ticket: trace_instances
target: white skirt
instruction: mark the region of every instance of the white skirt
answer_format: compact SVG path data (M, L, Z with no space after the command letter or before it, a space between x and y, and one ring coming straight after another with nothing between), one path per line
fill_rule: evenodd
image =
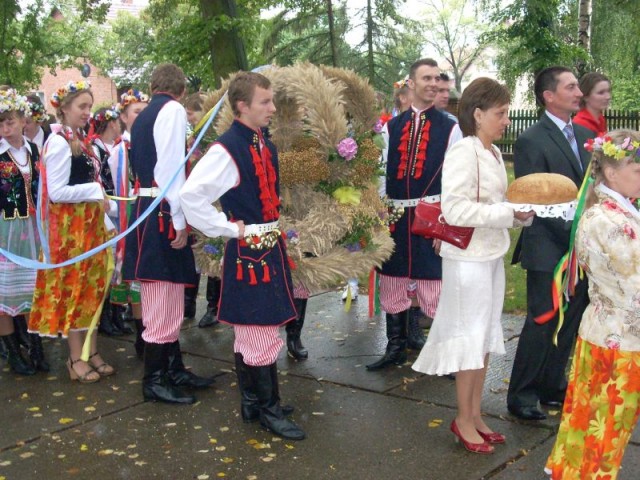
M434 375L444 375L463 370L474 370L483 368L486 353L504 354L505 350L501 319L505 289L505 278L503 257L491 261L473 262L453 260L444 258L442 262L442 290L436 314L425 345L412 368L419 372Z

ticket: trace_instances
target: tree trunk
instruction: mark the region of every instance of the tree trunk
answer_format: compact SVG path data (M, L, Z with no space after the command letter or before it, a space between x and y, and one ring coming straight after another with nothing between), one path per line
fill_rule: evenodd
M591 48L590 44L591 28L592 0L579 0L579 18L578 39L579 45L583 47L590 57L591 54ZM577 67L578 73L581 75L585 73L587 65L585 61L579 61Z
M367 61L367 67L368 77L370 84L374 84L375 74L374 47L373 42L373 35L374 25L372 7L372 0L367 0L366 23Z
M238 33L235 27L229 30L225 29L216 29L211 35L209 39L212 67L216 84L217 89L221 83L221 79L238 70L248 70L248 63L246 53L243 42ZM202 17L207 21L211 21L216 17L222 15L226 15L232 19L237 19L237 9L235 0L199 0L201 13Z
M336 42L335 35L334 15L333 12L332 0L326 0L328 20L329 32L329 37L331 52L332 66L337 68L338 64L338 59Z

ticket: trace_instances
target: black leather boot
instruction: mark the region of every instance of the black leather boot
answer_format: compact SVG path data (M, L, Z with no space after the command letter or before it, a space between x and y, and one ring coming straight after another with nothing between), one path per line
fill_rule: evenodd
M176 341L168 345L169 356L168 365L168 377L171 383L176 386L199 389L208 387L215 383L215 378L210 378L200 377L189 371L185 367L182 358L179 341Z
M23 357L20 349L20 345L17 336L14 331L14 333L0 337L7 351L7 360L10 367L13 372L20 375L34 375L36 372L35 368Z
M300 338L305 319L308 299L302 299L294 298L294 303L297 313L297 318L294 320L286 324L285 328L287 336L286 342L288 351L288 355L296 360L303 360L308 358L308 352L302 344Z
M219 323L217 318L218 310L218 304L220 296L221 280L219 277L207 277L206 297L207 301L207 311L200 320L198 326L202 328L213 326Z
M168 378L167 371L170 344L166 344L146 343L144 351L144 375L142 389L144 401L158 401L167 403L188 404L192 404L196 402L195 396L185 394L182 390L171 383Z
M195 318L196 314L196 304L199 286L198 284L194 286L185 287L184 292L184 319L191 319Z
M29 336L30 345L29 348L29 355L32 364L37 371L46 372L50 372L50 366L45 357L41 337L37 334L30 333Z
M113 310L117 307L111 303L108 297L104 302L99 324L98 331L108 336L122 336L123 332L119 329L117 325L113 323Z
M138 359L143 360L144 356L144 352L145 344L144 340L142 338L142 334L145 329L142 319L134 319L134 322L136 330L136 339L134 344L135 352L136 350L136 355Z
M14 332L18 341L20 345L26 349L28 349L30 344L29 341L28 329L25 316L23 315L19 315L13 318L14 328Z
M236 372L241 398L241 414L242 418L245 423L250 423L258 420L260 416L260 411L258 401L252 382L251 376L248 369L248 366L244 364L242 353L235 353L235 362Z
M8 352L4 344L4 342L0 341L0 358L4 360L7 360L8 356Z
M130 326L125 323L124 319L124 315L125 307L121 306L122 305L111 304L112 323L125 335L133 334L134 332Z
M265 366L247 366L258 401L260 412L260 422L263 427L273 433L286 439L295 440L301 440L305 438L305 433L301 430L299 426L287 418L281 406L277 390L273 388L277 383L277 368L273 368L276 364Z
M249 423L256 421L260 418L260 412L258 400L253 385L251 376L249 372L249 367L244 362L242 354L235 352L235 364L239 387L241 395L241 415L244 422ZM272 377L275 381L273 388L278 401L280 401L279 388L277 381L277 370L275 376L272 372ZM289 405L281 405L284 416L288 416L294 412L294 407ZM273 368L277 368L274 363Z
M419 324L420 307L411 307L409 311L408 320L408 333L407 344L409 349L416 350L421 350L424 346L426 342L426 339L424 335L424 331Z
M378 361L366 366L368 370L373 371L383 369L391 365L401 365L405 363L407 358L406 348L407 346L407 327L408 315L409 309L397 314L391 314L387 313L386 318L387 334L388 342L384 356Z

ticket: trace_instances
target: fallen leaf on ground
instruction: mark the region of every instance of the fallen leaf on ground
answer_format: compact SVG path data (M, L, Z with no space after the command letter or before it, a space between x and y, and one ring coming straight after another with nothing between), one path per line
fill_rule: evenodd
M208 480L210 478L209 475L204 474L197 476L197 480Z
M72 418L64 417L59 419L58 423L63 424L63 425L71 423L74 421Z
M440 426L443 422L443 420L441 419L432 419L428 424L429 428L436 428Z
M113 454L115 452L111 449L106 449L98 451L98 455L101 456L105 456Z
M21 454L20 453L20 458L25 459L29 458L35 455L33 452L25 452Z
M222 462L227 464L235 462L234 461L234 459L229 457L225 457L221 459Z
M34 407L27 408L27 411L34 412L38 412L40 409L40 407L36 407L38 406Z
M53 392L52 396L53 395L55 397L59 397L64 395L64 392Z
M88 450L88 446L86 444L82 444L80 447L80 451L86 451Z

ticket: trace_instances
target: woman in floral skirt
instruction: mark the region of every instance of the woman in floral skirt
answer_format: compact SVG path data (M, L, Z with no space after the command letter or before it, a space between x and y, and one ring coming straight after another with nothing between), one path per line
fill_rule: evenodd
M59 263L82 254L106 241L105 214L109 209L109 202L99 177L100 162L84 135L83 130L90 118L93 97L88 81L68 82L52 96L51 102L61 123L52 126L52 132L43 149L39 202L43 214L48 243L43 238L43 247L48 247L51 263ZM86 383L92 383L115 373L114 368L106 363L97 351L97 331L94 327L100 315L111 275L111 251L107 249L95 255L66 267L38 271L32 314L29 323L30 331L42 335L67 337L70 351L67 367L71 379ZM80 359L88 332L89 351L87 361Z
M555 445L547 461L545 470L553 480L580 480L599 479L616 480L627 443L631 437L640 412L640 213L630 199L640 198L640 133L629 131L613 131L608 136L598 137L584 146L593 153L591 166L594 180L587 197L587 209L580 220L576 238L576 251L579 264L588 275L590 303L582 317L561 421Z

